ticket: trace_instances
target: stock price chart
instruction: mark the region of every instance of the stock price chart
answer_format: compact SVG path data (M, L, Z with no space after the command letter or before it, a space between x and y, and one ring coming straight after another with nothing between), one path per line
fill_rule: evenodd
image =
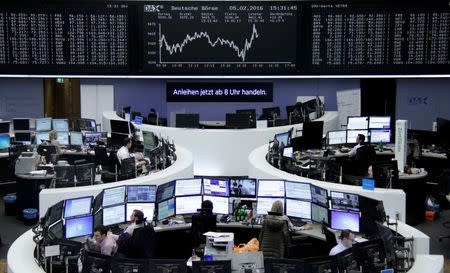
M298 5L294 3L274 4L267 3L229 2L175 2L171 5L167 2L143 4L144 46L144 71L148 73L203 73L207 74L222 73L259 73L271 71L290 73L296 71L297 55L297 17L300 13Z

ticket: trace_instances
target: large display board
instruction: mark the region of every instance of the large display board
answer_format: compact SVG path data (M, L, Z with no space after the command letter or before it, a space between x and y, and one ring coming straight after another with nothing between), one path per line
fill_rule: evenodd
M347 75L367 75L450 74L450 7L447 1L435 1L425 4L417 2L367 1L196 1L64 1L9 1L3 1L0 10L0 74L131 75Z

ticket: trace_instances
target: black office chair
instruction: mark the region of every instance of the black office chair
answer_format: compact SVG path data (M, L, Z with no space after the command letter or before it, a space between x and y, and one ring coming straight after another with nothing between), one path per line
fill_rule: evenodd
M103 272L110 272L111 257L112 256L100 254L102 253L92 251L84 250L82 253L82 259L83 268L82 273Z
M55 175L53 184L55 188L70 187L74 187L75 185L75 168L72 164L68 166L54 166Z
M193 216L192 214L191 233L191 237L193 241L192 242L194 247L197 247L203 244L205 244L206 240L205 236L203 234L209 231L213 231L213 232L217 231L217 216L212 214L194 214Z
M137 176L136 162L134 157L130 157L130 158L123 159L121 160L120 179L118 180L125 180L130 179L138 177Z
M364 176L366 176L368 171L368 167L374 162L376 157L376 153L374 147L370 145L364 145L357 149L356 154L354 158L354 165L355 175Z
M187 271L186 260L184 259L150 259L148 268L148 272L161 273L159 272L170 273L186 273Z
M138 228L134 229L133 234L131 238L129 248L130 252L128 255L128 257L139 259L144 259L153 258L154 254L155 238L156 234L152 225L147 223L145 226Z
M323 224L322 225L322 234L323 232L326 238L326 248L327 246L326 252L329 253L333 247L337 245L336 235L331 231Z
M106 169L109 169L109 164L108 158L107 151L105 146L95 146L94 149L95 157L94 155L94 160L95 166L102 166L102 170L103 169L105 165Z
M140 273L144 273L148 272L147 268L148 260L146 259L128 259L114 258L113 260L112 258L111 268L111 272L114 273L123 273L127 272Z
M76 186L80 186L91 185L94 183L95 179L95 167L94 163L89 163L85 164L75 165Z
M148 123L152 125L156 125L157 123L157 115L155 109L151 108L149 113L147 117L147 119Z
M208 272L215 273L231 273L231 260L224 260L222 261L194 261L192 264L192 273L210 273Z

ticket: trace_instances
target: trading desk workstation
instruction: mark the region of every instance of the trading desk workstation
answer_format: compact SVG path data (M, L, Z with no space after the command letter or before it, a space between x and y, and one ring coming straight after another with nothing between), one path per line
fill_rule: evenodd
M417 261L439 261L435 272L442 272L442 256L429 256L429 237L419 231L404 223L407 218L407 196L403 190L377 187L372 191L365 190L359 186L325 182L313 176L307 177L291 174L276 168L267 160L271 145L267 145L267 139L261 139L263 144L253 149L245 158L248 177L257 179L247 179L255 184L250 188L258 190L250 201L245 198L236 198L253 209L243 218L252 218L242 221L235 221L243 216L237 215L232 196L233 178L242 174L228 173L220 177L189 179L204 169L195 165L195 158L202 159L197 150L178 147L177 139L173 138L177 144L177 160L173 165L161 172L146 176L113 183L115 188L136 185L153 185L158 188L176 188L176 181L197 181L195 186L188 186L183 190L194 191L186 196L178 196L175 192L162 202L165 206L160 212L157 200L146 210L148 215L155 215L156 244L165 244L174 238L183 246L175 251L171 248L157 247L156 258L188 259L191 248L187 234L190 227L188 215L193 214L205 198L213 199L218 209L217 214L226 215L230 213L231 217L221 217L222 222L218 223L218 229L222 231L232 231L235 235L235 243L245 242L252 237L258 236L262 215L266 214L274 200L281 200L286 207L286 214L292 218L298 218L308 222L319 223L324 217L338 217L342 213L347 225L357 217L365 217L363 212L340 210L329 210L328 196L335 197L341 193L357 196L362 199L381 201L391 224L395 218L396 225L390 228L404 238L414 238L411 248L411 257L415 257L415 264L409 264L409 272L419 272L414 269L422 267ZM112 186L107 184L79 187L76 192L69 188L43 189L40 193L40 216L45 218L55 204L62 204L64 200L68 200L90 196L100 196ZM19 246L25 244L31 247L35 244L29 238L34 236L33 231L29 231L17 240L11 248L8 257L9 263L8 268L9 272L20 272L24 265L37 270L34 272L42 272L42 268L36 266L32 259L33 253L17 251ZM235 135L261 134L264 129L246 129L242 130L162 128L158 129L169 136L180 134L185 136L190 134L197 136L202 134L218 136L230 130ZM313 224L311 230L292 229L292 235L307 236L315 247L311 247L311 252L317 251L324 242L325 237L319 224ZM227 196L211 196L205 192L205 183L206 179L226 181ZM305 185L311 193L319 193L327 195L314 198L310 197L290 196L289 188L303 184L303 188L291 191L296 194L305 194ZM114 212L107 214L111 216L120 214L120 219L111 220L114 224L126 222L125 206L127 202L122 199L120 213ZM292 129L288 126L276 128L266 128L269 139ZM215 165L216 169L232 159L230 153L225 153L217 160L223 163ZM144 134L149 129L154 129L158 126L144 125L134 125ZM58 230L64 231L62 224L67 225L67 221L63 216L58 223ZM94 203L89 216L94 218L99 209ZM93 223L89 221L88 227L82 237L91 234ZM105 113L104 117L121 120L115 113ZM331 218L328 223L335 231L344 228L333 226ZM14 262L20 260L32 261L33 265ZM406 179L417 178L413 175L403 175ZM359 229L358 224L353 224L351 229ZM187 138L184 144L195 141ZM175 214L186 216L172 218ZM317 255L326 255L318 250ZM270 190L278 189L278 193L274 193ZM274 183L279 185L274 187Z

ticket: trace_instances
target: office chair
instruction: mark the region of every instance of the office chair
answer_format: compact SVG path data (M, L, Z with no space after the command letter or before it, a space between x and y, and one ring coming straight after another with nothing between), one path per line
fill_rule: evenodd
M231 260L225 260L221 261L194 261L192 264L192 273L231 273Z
M158 121L158 117L155 109L153 108L151 108L149 113L147 117L147 119L148 123L152 125L156 125Z
M329 253L333 247L337 245L336 235L326 227L324 223L322 223L322 233L325 235L326 239L326 248L327 246L326 252Z
M161 272L168 273L186 273L187 271L186 260L184 259L151 259L149 262L148 267L149 271L147 272L153 272L157 273Z
M354 162L355 173L353 174L361 176L366 176L367 174L368 168L374 161L376 157L376 153L374 147L370 145L364 145L357 149Z
M194 247L197 247L203 244L205 244L206 240L205 236L203 234L209 231L217 231L217 216L213 214L194 214L193 216L192 214L191 234L192 242Z
M68 166L54 166L54 169L55 173L53 187L57 188L68 187L74 187L75 185L75 170L74 166L70 165Z
M111 256L107 255L104 255L97 252L85 250L82 253L82 260L83 268L82 273L101 272L110 272L110 270Z
M131 158L122 159L121 163L120 176L120 180L125 180L135 178L137 177L136 162L134 157L129 157Z
M133 231L133 235L131 237L129 248L130 252L128 255L129 258L143 259L153 258L154 254L155 238L156 234L152 225L150 224L146 224L143 227L137 228Z
M144 273L148 272L147 269L148 260L146 259L131 259L125 258L127 259L114 258L113 260L112 258L111 268L111 272L114 273L126 273L130 272L137 273Z
M89 163L85 164L75 165L75 168L76 186L92 185L94 183L95 179L95 167L94 163Z

